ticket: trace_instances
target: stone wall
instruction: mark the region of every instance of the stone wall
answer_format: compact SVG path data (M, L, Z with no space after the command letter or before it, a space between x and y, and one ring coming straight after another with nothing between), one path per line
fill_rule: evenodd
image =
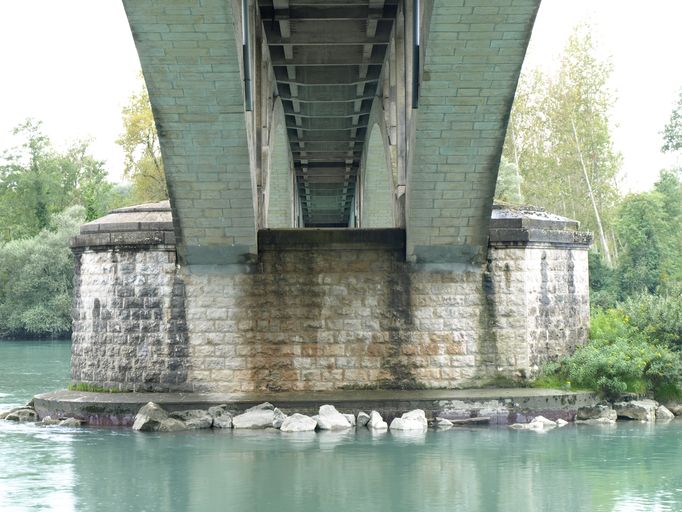
M174 390L193 389L187 382L189 348L185 321L184 284L177 270L175 246L167 203L122 209L93 223L82 226L80 235L72 240L76 263L73 321L71 374L73 383L82 383L98 387L131 390Z
M150 223L100 221L84 226L85 232L73 242L79 262L74 327L73 381L100 386L130 389L183 389L231 392L384 388L450 388L484 383L497 376L520 378L532 375L543 361L562 355L585 340L588 325L587 242L569 221L516 211L506 218L493 218L487 267L462 269L421 267L406 262L404 230L272 230L259 232L259 261L246 272L232 265L177 267L171 241L150 229ZM128 227L125 238L114 230Z

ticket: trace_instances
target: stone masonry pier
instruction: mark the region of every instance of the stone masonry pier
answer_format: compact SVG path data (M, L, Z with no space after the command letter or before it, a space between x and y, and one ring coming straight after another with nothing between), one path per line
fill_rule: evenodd
M232 393L319 392L368 389L448 389L485 384L499 377L521 380L534 375L542 362L562 356L586 340L589 318L587 250L591 236L577 230L577 223L536 209L494 209L490 225L487 263L481 267L459 267L415 264L407 261L404 229L358 229L261 230L258 235L258 261L238 266L205 265L181 266L177 264L171 212L166 202L116 210L104 218L84 225L71 243L77 260L73 336L72 383L126 391L179 391Z

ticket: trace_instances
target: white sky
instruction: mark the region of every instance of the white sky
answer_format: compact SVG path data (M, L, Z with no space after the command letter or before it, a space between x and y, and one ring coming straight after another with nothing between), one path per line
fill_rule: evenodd
M92 152L98 158L105 160L112 179L121 180L123 155L114 141L122 131L121 110L138 85L139 62L120 0L0 0L0 56L2 67L0 78L0 150L14 144L10 130L29 116L42 120L46 132L59 148L77 139L92 139ZM682 1L677 0L561 0L543 0L527 59L528 65L553 66L573 26L581 20L589 19L595 30L595 36L605 55L611 55L614 68L612 87L618 98L613 114L615 146L624 154L624 190L642 190L650 188L661 168L682 163L660 153L661 139L660 133L668 119L682 83L682 44L679 38L679 24L682 19Z

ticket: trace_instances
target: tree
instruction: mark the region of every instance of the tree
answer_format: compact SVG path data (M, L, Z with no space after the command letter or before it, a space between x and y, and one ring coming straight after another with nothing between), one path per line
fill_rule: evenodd
M619 199L616 178L621 162L621 156L613 149L608 118L614 97L606 86L611 70L609 63L598 60L595 56L595 46L587 26L578 26L571 35L561 59L558 72L554 75L547 75L537 70L524 73L520 81L509 125L504 154L507 159L516 163L523 178L521 188L525 201L545 207L552 211L581 221L583 227L596 232L600 251L610 266L614 235L612 225L614 212Z
M0 337L9 336L17 337L36 336L62 336L70 333L74 266L72 254L68 244L68 239L77 233L80 225L84 220L85 208L77 205L68 208L63 212L52 216L47 227L34 237L11 241L5 244L0 244Z
M668 122L664 128L663 135L664 143L662 147L662 152L672 152L682 150L682 89L680 89L677 103L672 112Z
M88 154L88 143L78 142L62 153L56 151L47 137L43 134L40 122L29 119L13 131L23 140L21 144L4 152L0 169L0 241L34 236L48 226L51 216L62 211L71 204L82 204L86 209L88 221L107 212L111 205L113 185L106 180L106 172L102 163Z
M123 110L124 133L115 141L123 148L125 155L125 174L131 181L133 185L133 194L135 201L139 203L160 201L168 198L166 183L158 136L156 130L147 90L143 85L140 92L132 95L129 103Z
M621 299L641 292L655 293L674 288L682 279L682 234L680 227L682 220L682 183L679 172L662 171L653 191L628 195L619 208L616 226L619 239L622 245L617 273L620 280Z
M495 199L501 202L515 204L521 204L523 201L521 190L522 177L516 164L508 160L503 156L500 164L495 193Z

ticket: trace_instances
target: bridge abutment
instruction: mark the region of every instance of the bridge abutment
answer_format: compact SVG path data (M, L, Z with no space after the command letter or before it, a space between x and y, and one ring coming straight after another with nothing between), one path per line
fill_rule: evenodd
M233 265L177 266L170 209L162 203L118 210L100 220L84 225L72 244L77 257L72 373L73 383L126 390L257 391L326 391L367 388L454 388L485 383L496 377L523 378L534 375L542 361L558 358L586 340L589 317L587 270L589 237L577 230L577 223L536 210L495 210L492 217L487 264L464 271L412 264L405 260L405 231L398 229L337 230L260 230L258 261L240 268Z

